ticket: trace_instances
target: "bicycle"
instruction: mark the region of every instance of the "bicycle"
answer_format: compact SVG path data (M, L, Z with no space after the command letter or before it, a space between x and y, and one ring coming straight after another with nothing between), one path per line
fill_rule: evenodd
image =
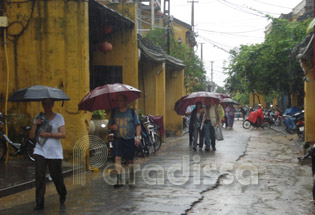
M148 134L150 141L153 143L154 149L155 152L159 150L161 146L162 142L161 143L160 131L160 127L153 122L149 116L146 116L144 122L143 120L143 124Z
M7 146L6 143L7 143L12 147L15 149L15 155L19 154L23 154L25 153L30 160L34 162L35 160L33 153L35 145L35 141L25 136L21 139L21 143L15 143L12 141L10 139L4 132L2 127L6 124L8 124L7 120L9 118L0 112L0 119L1 119L0 123L2 126L0 129L0 160L1 162L4 158L7 150ZM31 128L30 126L21 126L20 128L24 130L24 132L28 132L32 129Z

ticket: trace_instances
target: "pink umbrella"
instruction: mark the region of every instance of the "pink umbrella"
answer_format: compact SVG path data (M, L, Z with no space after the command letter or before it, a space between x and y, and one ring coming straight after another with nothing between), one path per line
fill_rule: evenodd
M81 101L78 106L79 110L95 111L96 110L109 110L114 108L117 107L116 100L119 95L123 95L126 96L128 104L137 99L140 98L141 92L141 91L131 86L124 84L117 83L113 84L107 84L103 86L98 87L88 93Z
M220 99L218 96L213 93L202 91L198 92L195 92L188 95L184 96L177 101L174 108L175 112L179 115L185 115L186 110L188 106L192 105L196 105L194 104L199 101L203 104L205 104L206 99L210 99L216 101L214 102L219 103Z

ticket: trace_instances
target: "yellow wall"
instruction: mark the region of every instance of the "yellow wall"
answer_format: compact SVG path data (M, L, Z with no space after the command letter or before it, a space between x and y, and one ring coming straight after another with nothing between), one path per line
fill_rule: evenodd
M65 102L65 106L61 107L61 102L56 102L54 111L60 113L64 116L66 124L67 135L66 139L62 141L66 158L70 157L72 152L72 148L78 138L87 134L90 115L89 113L79 112L77 106L81 99L89 90L89 66L88 11L88 2L82 1L48 0L50 1L36 0L34 10L28 26L23 33L15 42L9 40L8 47L8 52L10 72L10 77L9 94L17 89L40 84L59 88L65 91L72 100ZM21 125L30 125L34 116L41 110L41 105L37 102L30 103L9 103L9 112L13 126L17 127ZM9 17L9 23L16 21L23 21L22 18L29 17L32 5L31 1L28 3L14 4L6 5L7 13ZM1 43L0 52L0 94L0 111L4 111L4 106L6 83L6 71L3 46ZM20 25L12 25L9 29L9 33L15 31L19 31ZM16 135L12 131L9 136ZM3 41L3 35L1 35L1 41Z
M139 100L139 107L144 115L150 114L156 116L163 116L164 122L164 128L165 126L165 98L166 100L165 91L165 68L164 63L156 64L146 60L140 62L139 69L139 89L143 92L142 96Z
M155 64L149 61L144 61L140 63L139 74L139 89L143 92L142 96L139 100L139 106L142 110L144 114L149 114L158 116L159 115L164 115L165 113L165 68L163 63L159 64Z
M187 41L186 35L186 32L190 30L184 26L179 24L180 23L173 22L172 24L175 36L174 34L174 38L176 42L180 36L181 40L182 38L182 43L189 45L185 42Z
M93 64L95 65L118 66L122 66L122 73L123 83L138 88L138 55L137 32L137 26L130 30L123 30L115 33L108 42L112 43L113 49L109 52L105 54L97 50L94 54L94 60ZM111 7L118 12L134 21L136 25L135 16L136 10L136 4L111 4L106 6ZM137 101L133 103L130 106L137 107Z
M305 118L305 142L314 142L315 140L315 110L314 106L315 102L315 93L314 95L315 89L315 82L314 77L313 70L309 70L312 72L308 72L307 77L309 78L310 82L305 82L304 87L305 85L305 98L304 102Z
M253 94L251 91L250 96L250 107L254 107L254 108L258 105L256 104L261 104L264 108L268 108L266 106L266 103L264 99L263 95L257 94L256 92L255 97L255 105L254 102ZM258 99L257 95L258 97L259 95L259 100ZM258 101L260 100L260 102Z
M182 116L176 115L178 114L174 111L174 107L177 100L181 98L184 94L184 87L183 89L184 81L184 70L182 70L177 72L177 77L173 78L170 71L166 71L166 103L165 107L166 115L165 119L166 127L166 131L170 133L175 133L178 135L182 134L181 133L182 127Z

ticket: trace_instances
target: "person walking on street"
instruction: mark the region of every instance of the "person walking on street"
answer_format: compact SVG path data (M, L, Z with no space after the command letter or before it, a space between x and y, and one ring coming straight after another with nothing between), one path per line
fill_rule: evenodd
M60 197L60 204L64 204L66 197L67 191L65 186L63 177L62 172L62 167L63 151L61 143L61 139L65 138L66 134L65 124L63 116L61 114L53 112L52 109L54 105L54 101L50 99L45 99L41 102L45 113L41 113L35 117L34 122L30 134L30 138L36 138L36 145L34 149L35 164L36 194L36 205L33 210L42 210L44 207L44 200L46 181L46 170L48 165L50 175L54 182L57 191ZM45 124L51 129L44 131L40 130ZM43 140L45 141L38 141Z
M192 108L192 106L188 106L186 109L185 116L189 118L189 128L188 126L189 132L189 144L191 147L193 140L193 125L191 120L191 116L192 112L195 108Z
M257 105L258 109L256 110L257 118L258 127L262 127L263 128L264 115L263 112L262 106L263 105L259 104Z
M226 108L226 112L227 120L228 124L227 129L231 129L233 128L234 120L235 113L235 109L233 105L234 104L229 104Z
M109 129L114 131L115 137L113 144L113 155L115 159L115 168L117 175L117 183L113 186L116 188L120 187L124 185L121 174L122 170L121 162L122 158L126 161L129 168L129 184L133 183L134 179L133 161L136 148L140 143L140 139L141 127L140 122L136 113L134 109L129 108L127 105L127 98L123 95L118 95L117 100L118 108L113 110L110 117L109 124Z
M203 138L201 133L203 132L200 129L203 117L203 113L202 104L199 100L199 102L196 102L196 108L192 111L191 118L193 130L193 150L196 151L197 147L197 143L198 137L199 135L199 140L200 144L202 144Z
M210 144L211 142L212 150L215 151L216 149L216 143L215 139L214 126L220 126L221 124L221 120L224 116L224 111L221 105L217 104L214 100L210 100L208 97L206 100L206 104L205 113L202 122L201 129L204 128L205 138L205 144L206 146L205 151L210 151Z

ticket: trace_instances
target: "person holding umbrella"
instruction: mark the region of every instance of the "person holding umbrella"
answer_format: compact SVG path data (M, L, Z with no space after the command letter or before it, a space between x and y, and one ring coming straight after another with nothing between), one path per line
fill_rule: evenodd
M36 138L37 141L34 149L35 163L35 167L36 171L35 175L36 179L36 205L33 210L40 210L44 208L44 199L46 180L46 170L48 165L50 174L54 182L57 191L60 197L60 204L64 204L66 197L67 191L65 186L63 177L62 172L62 167L63 151L61 143L61 139L65 138L66 134L65 124L63 116L61 114L53 112L52 109L54 105L54 99L45 99L41 101L44 112L37 115L34 120L34 124L32 127L30 134L30 138ZM40 128L44 124L49 124L50 127L50 131L41 131ZM43 139L45 141L39 141Z
M16 102L41 102L45 113L41 113L36 116L30 134L31 139L36 138L36 145L34 149L35 164L36 204L33 210L42 210L44 207L44 199L46 180L46 170L48 165L48 167L52 178L56 187L56 189L60 197L60 205L65 203L67 192L64 182L62 172L62 167L63 151L60 139L65 138L66 134L65 124L63 116L61 114L53 112L52 110L55 101L65 101L71 99L60 89L48 86L36 85L17 90L12 93L7 101Z
M201 128L201 124L203 117L203 111L202 104L199 100L197 103L196 101L196 108L192 111L191 116L190 122L193 132L192 131L193 137L193 150L196 151L197 146L198 134L199 136L199 145L201 145L203 140L203 136Z
M226 108L227 125L227 127L228 131L229 130L233 128L234 121L235 109L233 105L233 104L230 103Z
M130 176L129 174L130 181L134 179L133 164L134 156L136 148L140 143L140 139L141 127L140 122L137 115L134 110L127 106L127 97L123 94L117 96L116 100L118 108L114 109L111 114L109 122L109 129L115 131L115 139L113 143L113 155L115 158L115 169L117 173L117 183L113 186L116 188L123 186L123 183L121 174L122 170L121 161L122 158L126 160L129 167Z
M205 103L206 104L205 113L202 122L201 128L204 128L205 138L205 142L206 146L205 151L210 151L210 139L211 141L212 150L215 151L216 149L216 144L215 137L214 126L218 126L217 127L221 125L221 120L224 116L224 111L221 105L217 104L215 100L214 99L206 98Z

